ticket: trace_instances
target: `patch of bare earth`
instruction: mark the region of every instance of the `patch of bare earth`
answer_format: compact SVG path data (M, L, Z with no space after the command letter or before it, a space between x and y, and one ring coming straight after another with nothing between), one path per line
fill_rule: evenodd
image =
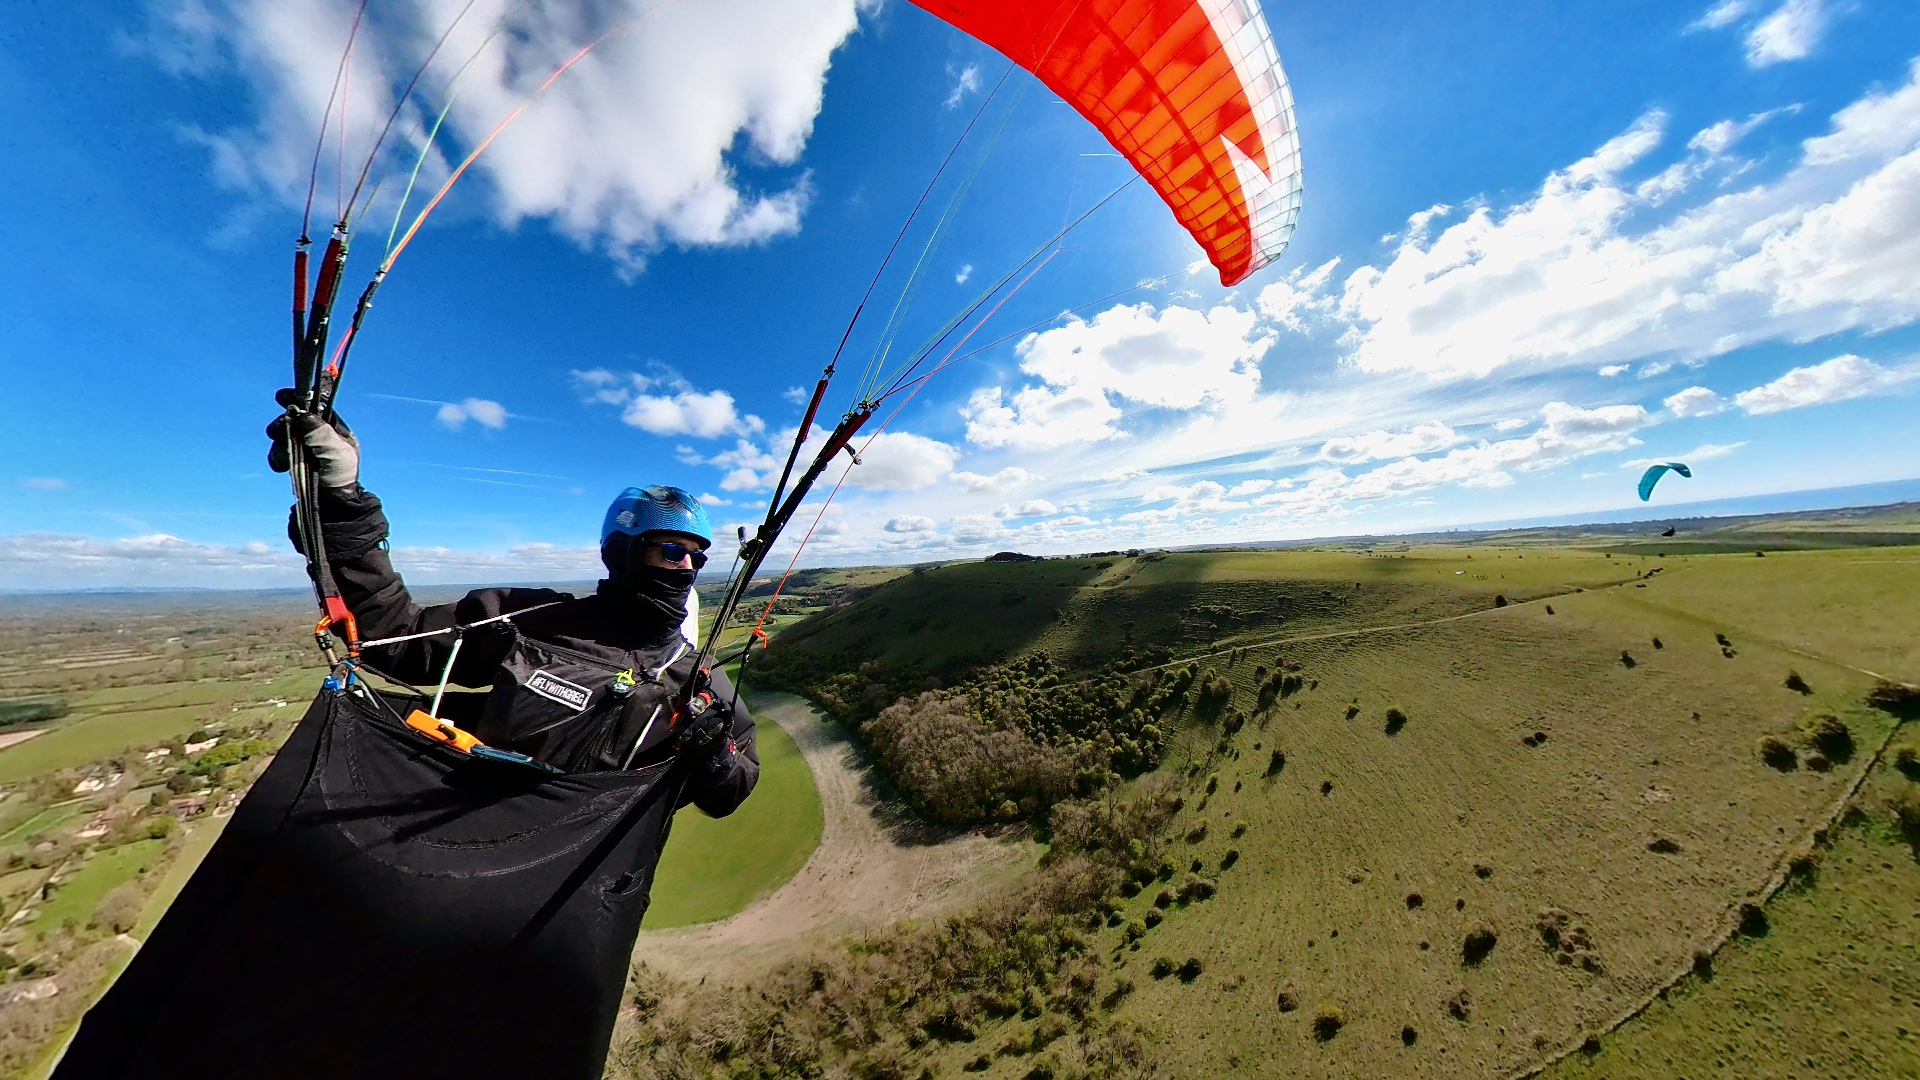
M714 923L642 933L635 948L635 960L676 975L697 977L775 962L819 940L955 910L1031 867L1040 849L1026 840L930 827L893 798L845 727L828 722L805 700L784 693L754 696L755 719L779 724L791 736L811 771L822 802L823 830L819 846L797 875L776 891L733 917Z

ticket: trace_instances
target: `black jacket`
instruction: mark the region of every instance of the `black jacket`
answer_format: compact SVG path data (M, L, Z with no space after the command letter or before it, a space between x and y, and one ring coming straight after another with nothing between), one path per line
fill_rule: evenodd
M492 622L465 632L457 659L446 671L455 636L444 634L366 650L365 661L373 671L431 690L446 673L451 686L493 688L491 707L507 699L515 653L528 645L556 647L612 671L656 669L680 640L677 627L662 627L657 612L642 610L604 580L595 594L582 597L543 588L476 589L454 603L429 606L416 604L384 548L389 528L378 498L365 490L323 493L320 503L328 559L344 601L356 617L361 641L372 641L473 624L505 614L521 612L509 621ZM708 767L693 767L683 798L716 818L732 813L751 793L759 774L754 723L743 701L734 707L731 756L724 749ZM521 745L497 719L476 721L475 733L487 742L552 760L537 740ZM644 765L671 751L659 740L665 726L658 726L629 765ZM713 696L724 706L736 696L723 672L711 673ZM690 654L663 674L676 690L690 671Z

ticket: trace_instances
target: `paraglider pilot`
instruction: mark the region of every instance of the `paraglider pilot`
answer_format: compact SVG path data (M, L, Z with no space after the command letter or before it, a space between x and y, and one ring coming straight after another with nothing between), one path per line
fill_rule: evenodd
M677 756L693 767L681 798L715 817L730 815L750 794L760 773L752 719L722 672L695 673L697 602L691 589L713 535L706 511L692 495L674 486L628 488L608 506L601 532L601 553L608 575L591 595L581 597L542 588L480 588L448 605L416 604L385 550L389 527L379 498L359 485L359 443L343 422L294 413L295 433L312 453L323 491L319 500L326 552L340 590L367 642L459 627L469 628L366 649L366 665L377 673L416 686L488 687L483 695L449 695L443 714L490 746L523 753L567 772L643 768ZM689 680L700 680L691 716L670 733L674 702ZM284 472L284 416L268 430L275 441L269 464Z

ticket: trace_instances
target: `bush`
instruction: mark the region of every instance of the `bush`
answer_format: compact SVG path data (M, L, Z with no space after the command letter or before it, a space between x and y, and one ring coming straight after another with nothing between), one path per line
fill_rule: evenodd
M1183 983L1191 983L1201 975L1204 969L1201 961L1195 957L1188 957L1175 972Z
M1165 916L1159 908L1150 908L1143 917L1143 924L1146 929L1154 928L1163 923Z
M1627 668L1631 669L1637 666L1637 662L1628 650L1622 650L1620 654L1620 663Z
M1851 758L1854 746L1850 731L1846 724L1830 711L1816 711L1802 718L1798 726L1801 734L1806 743L1834 761L1843 763Z
M1495 598L1495 607L1503 608L1509 603L1503 594L1497 594Z
M134 928L144 905L144 897L136 886L130 883L116 887L107 893L93 913L92 923L117 934L128 933Z
M1798 672L1790 670L1784 681L1784 686L1803 695L1810 695L1813 691Z
M1764 909L1758 904L1747 902L1739 906L1737 930L1742 935L1750 937L1764 937L1770 932L1770 925Z
M1881 680L1866 695L1864 701L1871 707L1906 718L1920 717L1920 686Z
M1150 975L1156 979L1163 979L1174 973L1178 965L1171 957L1161 956L1155 959L1150 968Z
M1279 1013L1290 1013L1298 1009L1298 1000L1295 994L1289 990L1283 989L1277 993L1276 1003Z
M1265 771L1267 778L1277 775L1284 770L1286 762L1286 755L1281 749L1275 749L1271 751L1270 759Z
M1346 1024L1345 1012L1338 1006L1330 1003L1322 1003L1317 1010L1313 1023L1313 1033L1317 1041L1326 1042L1332 1040Z
M1468 991L1463 989L1450 997L1445 1003L1448 1014L1457 1021L1466 1022L1471 1015L1472 999Z
M1759 753L1763 761L1770 767L1782 772L1792 771L1798 767L1797 753L1786 741L1776 736L1769 735L1760 739L1758 743Z
M1655 650L1664 650L1664 645L1662 639L1656 636L1651 639L1651 644Z
M1229 849L1223 855L1221 859L1220 868L1223 871L1227 870L1236 864L1240 857L1240 852L1236 849Z
M1658 854L1675 854L1680 852L1681 848L1677 841L1664 837L1657 837L1648 843L1647 847L1649 851Z
M1405 898L1406 907L1410 910L1420 909L1424 904L1424 898L1422 894L1418 892L1411 892Z
M1910 779L1920 781L1920 747L1910 743L1902 743L1892 748L1892 758L1895 768Z
M1081 765L1092 761L1094 756L1060 747L1040 746L1015 727L996 724L972 714L961 700L926 691L914 699L901 701L881 712L862 732L880 763L912 805L935 821L961 825L1042 813L1075 793Z
M0 727L39 722L61 718L69 714L71 708L62 701L15 701L0 701Z
M1397 707L1390 707L1385 713L1385 733L1390 736L1396 735L1406 725L1408 718L1404 711Z
M1497 943L1498 938L1496 932L1486 923L1478 923L1468 932L1464 939L1461 952L1463 963L1470 966L1477 966L1489 955Z

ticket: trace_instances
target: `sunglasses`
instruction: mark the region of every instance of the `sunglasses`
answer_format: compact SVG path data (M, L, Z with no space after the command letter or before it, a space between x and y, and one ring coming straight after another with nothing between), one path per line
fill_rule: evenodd
M656 542L650 545L657 549L666 562L676 564L683 559L690 560L692 567L697 570L703 568L709 558L703 551L673 542Z

